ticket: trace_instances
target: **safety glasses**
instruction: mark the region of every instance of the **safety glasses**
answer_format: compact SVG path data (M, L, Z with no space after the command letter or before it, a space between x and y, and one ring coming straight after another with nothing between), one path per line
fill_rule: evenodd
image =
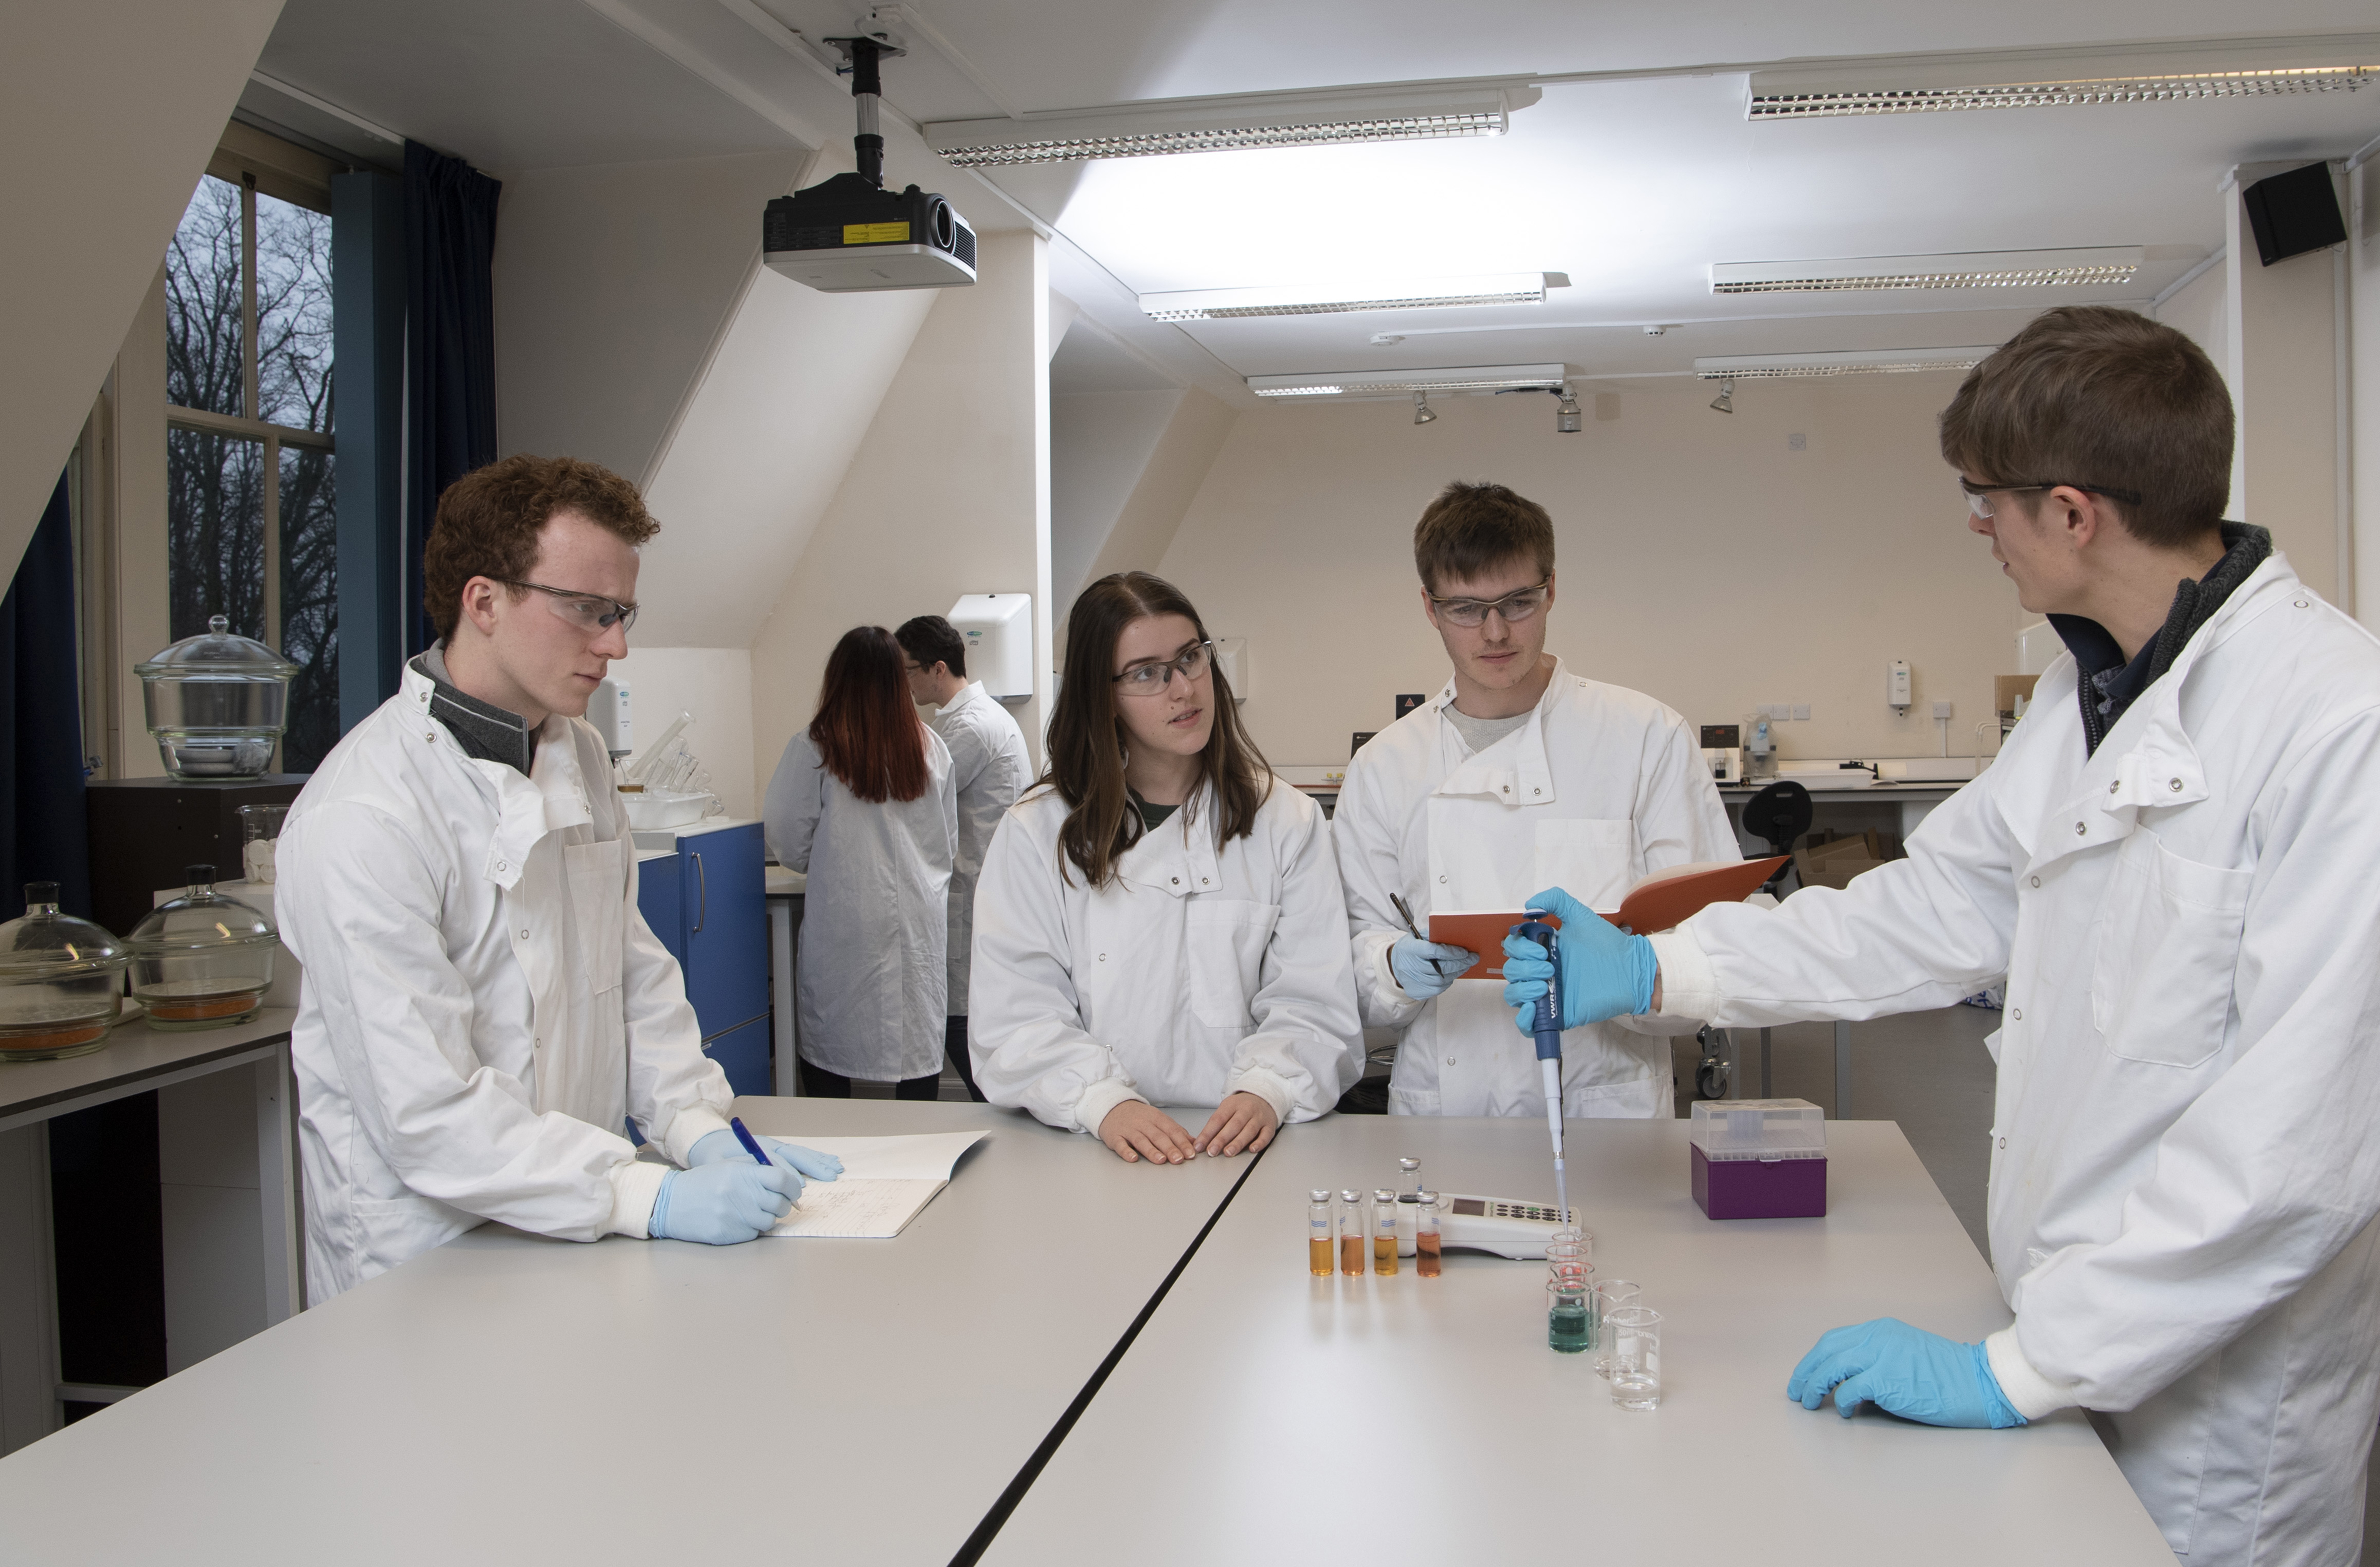
M599 633L618 626L624 632L632 627L638 613L638 605L601 596L515 579L495 579L516 588L530 589L548 596L549 606L557 616L589 633Z
M2039 481L2017 484L2001 483L1979 485L1971 482L1961 476L1959 481L1972 516L1979 520L1989 519L1996 516L1990 494L2048 491L2062 487L2107 497L2128 504L2140 505L2143 498L2138 492L2058 480Z
M1211 641L1202 640L1192 645L1170 661L1137 663L1113 677L1113 682L1123 694L1135 696L1155 696L1169 688L1175 671L1193 683L1207 673L1211 660Z
M1443 598L1433 594L1427 595L1439 615L1455 626L1468 628L1481 626L1491 612L1509 624L1525 621L1540 612L1549 595L1550 577L1536 585L1517 590L1493 601L1466 598Z

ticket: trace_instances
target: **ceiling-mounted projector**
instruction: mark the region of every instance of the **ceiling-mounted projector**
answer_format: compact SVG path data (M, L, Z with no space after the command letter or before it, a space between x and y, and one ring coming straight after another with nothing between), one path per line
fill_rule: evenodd
M890 35L829 39L850 61L858 121L854 143L859 170L768 202L763 220L764 261L770 268L818 290L834 292L944 287L972 285L976 281L977 235L943 197L911 185L896 194L882 188L882 137L878 133L879 59L906 53Z

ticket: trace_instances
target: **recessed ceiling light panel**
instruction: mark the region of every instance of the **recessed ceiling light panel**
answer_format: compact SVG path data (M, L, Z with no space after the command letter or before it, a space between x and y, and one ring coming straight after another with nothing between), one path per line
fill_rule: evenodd
M1545 299L1548 278L1544 273L1515 273L1409 280L1381 285L1301 285L1144 294L1138 297L1139 308L1154 321L1183 322L1295 316L1395 310L1538 303Z
M1759 121L1966 110L2157 103L2355 91L2380 77L2380 32L2290 38L2253 38L2148 45L2103 45L2054 50L1973 52L1849 61L1754 71L1750 79L1746 116Z
M1522 82L1485 82L1427 87L1176 100L1008 118L931 123L922 128L929 147L958 167L996 167L1235 150L1502 135L1511 111L1536 103L1539 91Z
M1706 381L1821 377L1854 373L1900 373L1969 369L1997 350L1993 346L1697 358L1693 363L1695 376Z
M2141 247L2103 248L1778 261L1713 263L1710 286L1715 294L2045 287L2120 285L2132 281L2145 256Z
M1569 376L1568 367L1560 364L1485 366L1312 373L1246 377L1248 390L1261 397L1334 395L1352 398L1410 395L1416 393L1488 393L1531 390L1559 390Z

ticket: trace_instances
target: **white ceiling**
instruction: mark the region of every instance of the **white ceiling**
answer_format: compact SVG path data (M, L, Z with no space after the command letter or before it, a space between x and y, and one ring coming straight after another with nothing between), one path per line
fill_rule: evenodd
M2246 20L2233 0L2006 0L1997 5L1840 0L1787 7L1751 0L1689 0L1658 7L1563 0L932 0L911 8L911 55L885 66L887 105L913 122L1194 95L1431 79L1737 67L1706 74L1548 84L1501 139L1142 158L997 176L1002 190L940 163L900 126L888 126L891 175L945 190L981 229L1035 220L1052 233L1051 280L1108 334L1095 352L1129 362L1086 373L1193 383L1249 407L1240 376L1318 370L1565 361L1586 379L1682 373L1698 355L1994 343L2044 305L2086 298L2144 301L2222 243L2218 178L2237 162L2343 154L2380 134L2380 90L2289 98L1749 124L1743 115L1745 65L1797 59L2240 35ZM818 37L851 30L857 7L830 0L288 0L261 70L494 171L746 152L847 135L848 98L759 13ZM1709 262L2105 245L2148 246L2152 262L2121 288L1719 298L1708 292ZM1540 306L1159 325L1132 308L1135 292L1505 270L1568 272L1573 284ZM2252 13L2258 34L2366 30L2375 24L2369 0L2276 0Z

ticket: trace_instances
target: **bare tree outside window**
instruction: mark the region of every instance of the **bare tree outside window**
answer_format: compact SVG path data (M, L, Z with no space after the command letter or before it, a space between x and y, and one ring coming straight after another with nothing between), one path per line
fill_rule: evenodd
M169 603L173 638L199 634L212 614L226 615L234 630L274 646L298 665L281 768L310 771L338 738L337 670L331 222L326 214L209 176L194 195L168 252L167 305Z

